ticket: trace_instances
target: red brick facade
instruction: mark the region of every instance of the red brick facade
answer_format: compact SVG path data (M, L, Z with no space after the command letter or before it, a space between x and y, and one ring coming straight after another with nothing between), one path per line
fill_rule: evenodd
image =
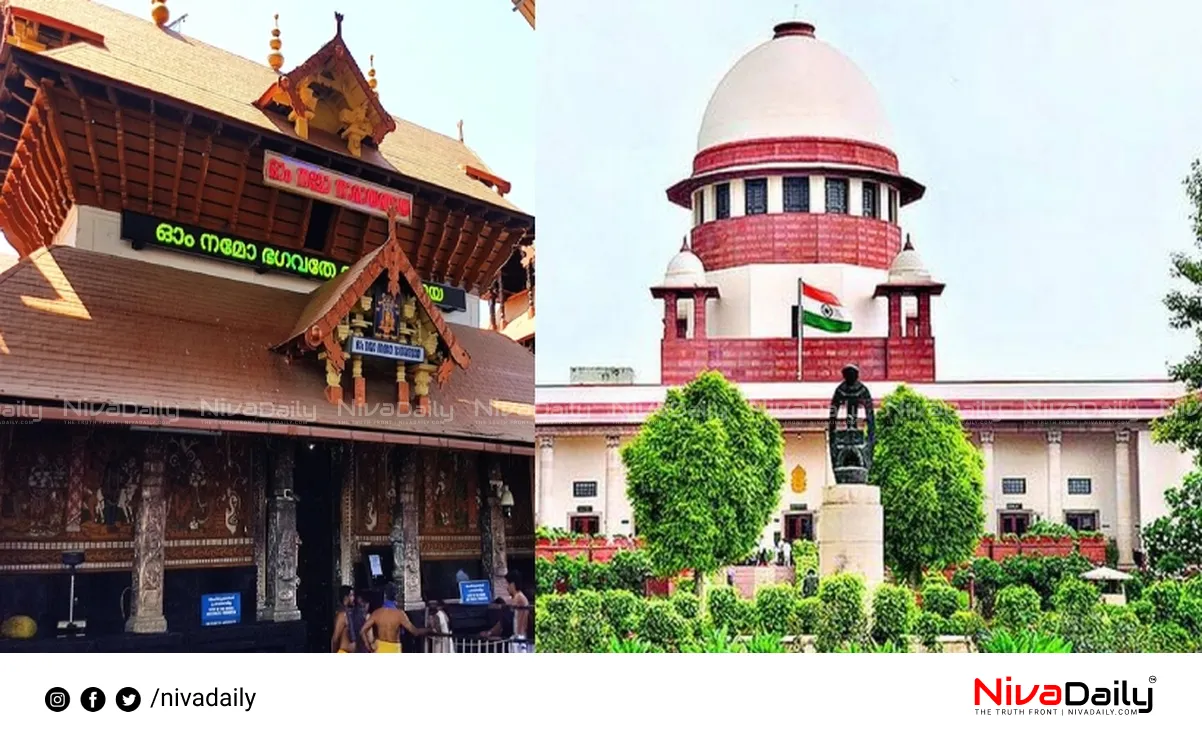
M691 247L709 271L752 264L793 263L840 263L887 270L901 248L901 231L899 226L878 219L836 214L792 213L773 213L713 221L694 227L691 234Z
M852 165L899 174L898 158L891 150L874 144L850 140L828 138L794 137L787 138L760 139L721 144L702 151L695 156L693 164L693 176L718 169L759 164L789 162Z
M667 385L685 384L705 369L717 370L734 382L797 382L797 340L788 338L704 338L696 339L664 340L661 344L661 383ZM804 381L838 381L844 364L853 363L859 366L863 379L870 381L930 382L935 380L934 339L926 337L905 338L805 338L803 363Z

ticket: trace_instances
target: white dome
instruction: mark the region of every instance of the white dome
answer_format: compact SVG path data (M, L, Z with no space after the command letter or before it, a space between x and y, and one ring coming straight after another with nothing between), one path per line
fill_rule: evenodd
M907 234L905 246L897 255L891 264L888 274L888 283L895 284L926 283L931 280L930 274L919 256L918 252L914 249Z
M792 21L778 25L775 37L744 55L723 78L709 101L698 136L698 151L726 143L766 138L815 137L854 140L890 147L892 133L877 93L862 71L846 56L813 36L813 26Z
M662 286L669 287L698 287L707 285L704 266L698 256L689 250L681 250L673 256L668 265Z

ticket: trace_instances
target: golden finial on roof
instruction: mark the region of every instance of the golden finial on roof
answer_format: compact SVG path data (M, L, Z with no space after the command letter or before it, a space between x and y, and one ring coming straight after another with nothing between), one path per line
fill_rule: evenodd
M463 130L464 123L462 119L457 122L458 136L459 142L464 142L464 128Z
M166 5L166 0L153 0L151 7L151 16L155 23L160 27L165 26L170 18L169 10Z
M279 13L274 15L275 24L271 33L272 37L270 44L271 51L268 56L269 65L278 73L281 69L284 59L280 50L282 45L278 23Z
M374 67L374 55L370 55L369 59L368 84L374 93L377 87L376 71Z

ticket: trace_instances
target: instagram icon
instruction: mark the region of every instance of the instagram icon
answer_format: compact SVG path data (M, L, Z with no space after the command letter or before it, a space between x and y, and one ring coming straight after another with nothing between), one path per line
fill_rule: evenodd
M54 687L47 691L45 698L46 706L52 711L56 712L64 710L70 705L70 696L66 690L60 687Z

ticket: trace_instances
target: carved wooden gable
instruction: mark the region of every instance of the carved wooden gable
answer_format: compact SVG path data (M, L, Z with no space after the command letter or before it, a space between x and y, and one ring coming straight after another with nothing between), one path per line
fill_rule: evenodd
M418 274L406 256L395 232L395 220L389 219L389 241L314 292L290 339L275 348L283 350L317 351L317 358L325 363L326 397L332 405L343 403L343 378L350 367L355 407L366 406L366 376L386 374L397 383L397 411L407 413L415 397L420 411L428 411L430 382L444 383L456 365L465 369L471 360L429 297Z
M311 128L342 138L352 156L361 157L362 142L369 141L378 146L387 134L396 129L396 124L380 103L375 89L374 68L370 82L356 63L341 36L342 14L335 14L338 26L336 36L301 65L284 75L261 96L257 104L260 108L277 110L287 114L297 136L307 141Z

